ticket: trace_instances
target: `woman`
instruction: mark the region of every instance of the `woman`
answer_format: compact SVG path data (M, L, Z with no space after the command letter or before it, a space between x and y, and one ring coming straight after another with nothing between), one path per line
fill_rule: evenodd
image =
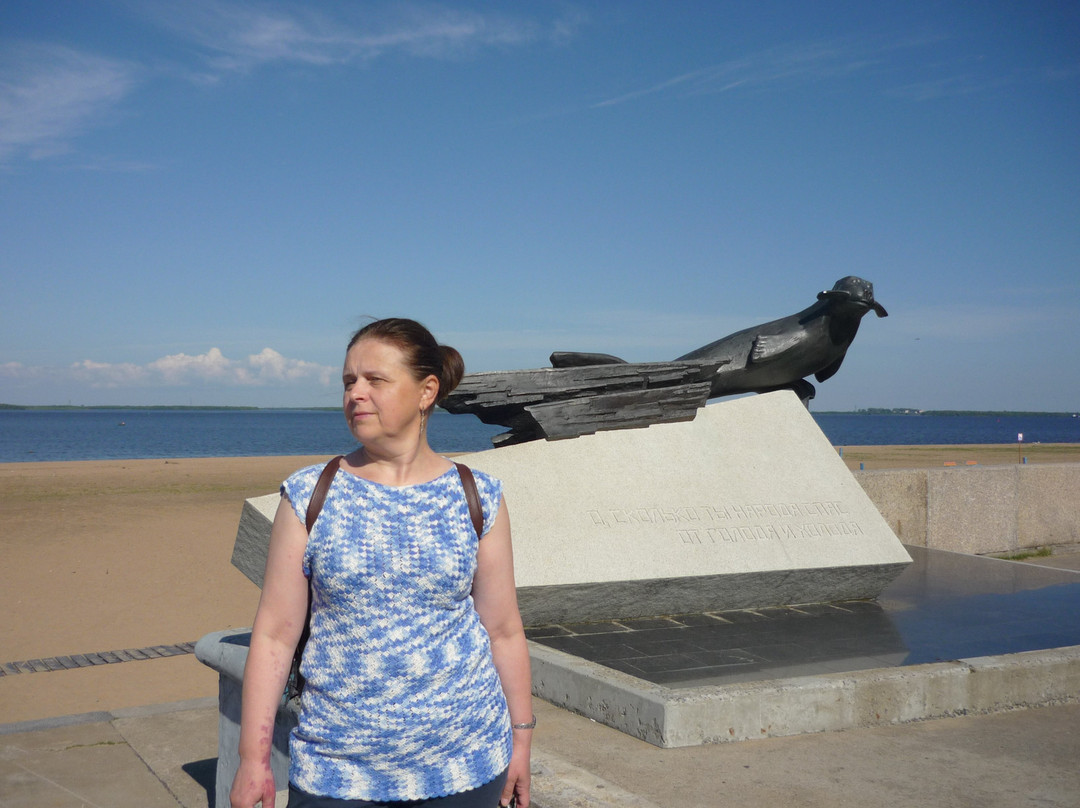
M402 804L450 808L529 804L529 759L533 716L528 652L516 599L508 514L497 479L475 472L483 513L482 540L473 528L457 468L427 445L426 422L433 409L459 383L465 368L457 350L441 345L416 321L393 318L373 322L356 333L348 345L343 372L345 418L361 446L343 459L309 538L302 521L321 465L301 470L286 480L272 530L265 577L244 676L239 768L230 794L233 808L274 805L274 785L269 763L275 714L308 609L308 574L311 578L311 632L301 665L305 680L299 722L290 739L290 808L349 808Z

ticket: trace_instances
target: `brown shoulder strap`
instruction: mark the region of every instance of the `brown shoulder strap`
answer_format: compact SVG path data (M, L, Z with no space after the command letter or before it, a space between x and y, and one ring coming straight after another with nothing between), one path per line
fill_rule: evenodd
M482 509L474 477L470 468L466 465L459 463L455 463L461 478L473 526L478 538L482 538L484 521Z
M309 534L322 508L329 488L343 458L341 454L331 459L324 468L319 477L313 490L306 513L306 527ZM311 581L308 579L308 606L303 629L293 656L289 679L286 684L286 696L291 699L299 695L304 688L305 680L299 671L304 649L310 636L311 607L312 599Z
M329 488L343 458L342 454L338 455L327 463L318 479L310 499L306 513L306 530L310 532L323 506Z

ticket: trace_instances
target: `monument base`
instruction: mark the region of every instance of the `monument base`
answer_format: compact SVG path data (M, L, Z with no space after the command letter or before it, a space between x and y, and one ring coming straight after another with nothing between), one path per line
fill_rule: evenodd
M520 610L528 627L557 623L622 619L841 601L867 598L880 592L906 568L908 562L848 567L754 572L719 575L546 586L519 586L517 591Z
M515 569L522 615L526 625L758 607L874 597L911 562L911 558L797 397L788 390L712 404L700 410L692 422L653 425L647 428L605 432L557 442L533 442L467 455L459 460L502 479L513 525Z

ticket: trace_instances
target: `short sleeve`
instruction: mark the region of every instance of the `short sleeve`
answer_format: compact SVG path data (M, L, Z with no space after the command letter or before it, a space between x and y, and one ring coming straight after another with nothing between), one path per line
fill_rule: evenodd
M493 527L502 498L502 481L486 473L476 469L472 469L484 516L483 525L483 534L486 535Z
M295 472L282 483L280 491L282 495L288 498L295 514L302 524L306 524L306 511L319 475L323 467L317 465L303 468Z

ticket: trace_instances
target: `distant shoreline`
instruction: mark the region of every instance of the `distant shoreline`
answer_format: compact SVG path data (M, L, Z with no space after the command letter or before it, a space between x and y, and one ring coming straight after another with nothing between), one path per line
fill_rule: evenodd
M313 406L309 407L270 407L215 405L14 405L0 403L0 411L161 411L241 411L245 412L262 411L339 411L340 407Z
M332 406L263 407L232 405L17 405L0 403L0 411L212 411L241 411L245 412L266 411L338 411L340 407ZM848 416L871 415L930 416L1007 417L1080 417L1080 412L1070 411L954 410L923 410L912 408L863 408L854 410L810 410L814 415L839 415Z
M957 416L980 417L1025 417L1040 416L1063 417L1080 417L1079 413L1072 411L1059 412L1055 411L991 411L969 410L922 410L907 408L866 408L849 411L838 411L812 410L813 414L822 415L889 415L912 416Z

